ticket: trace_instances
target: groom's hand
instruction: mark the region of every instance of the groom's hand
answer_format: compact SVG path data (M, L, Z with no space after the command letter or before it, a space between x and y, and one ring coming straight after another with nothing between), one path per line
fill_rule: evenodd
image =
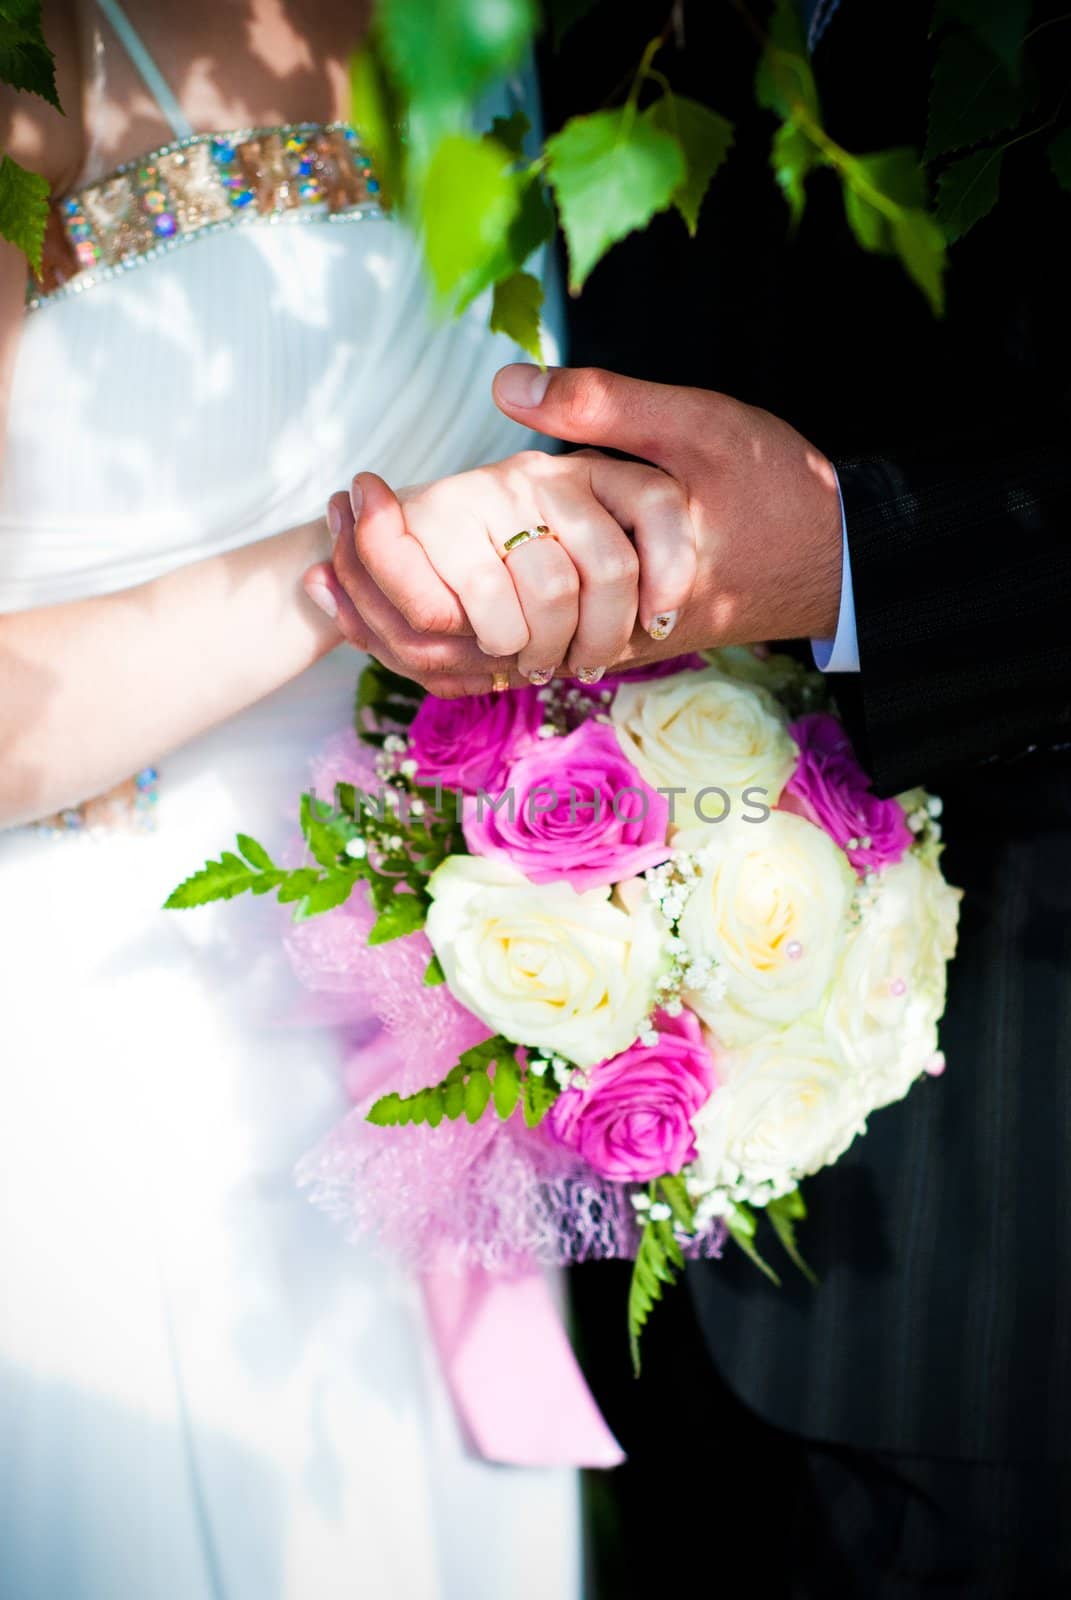
M621 450L656 464L675 478L687 494L698 542L698 575L694 595L660 654L688 648L804 637L833 637L838 617L842 550L841 513L834 471L828 460L792 427L768 413L712 391L643 382L597 369L541 369L520 364L503 368L495 379L494 396L499 409L525 426L563 440ZM636 655L654 654L641 645Z

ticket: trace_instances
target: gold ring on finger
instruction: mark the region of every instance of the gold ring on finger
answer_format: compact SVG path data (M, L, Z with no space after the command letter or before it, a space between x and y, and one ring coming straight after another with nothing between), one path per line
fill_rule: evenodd
M554 536L548 525L540 524L523 528L506 539L503 545L503 560L516 550L531 541Z

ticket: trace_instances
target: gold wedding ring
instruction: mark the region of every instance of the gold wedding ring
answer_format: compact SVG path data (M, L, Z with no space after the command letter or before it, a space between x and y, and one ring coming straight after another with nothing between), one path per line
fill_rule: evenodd
M497 671L492 674L492 692L497 693L501 693L509 690L509 672Z
M551 530L547 525L540 524L522 529L510 536L503 544L503 559L528 542L546 537L553 537Z

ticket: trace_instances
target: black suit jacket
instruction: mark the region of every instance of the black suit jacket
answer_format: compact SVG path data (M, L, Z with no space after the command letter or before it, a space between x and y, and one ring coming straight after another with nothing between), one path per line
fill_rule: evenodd
M763 121L750 91L755 46L728 6L688 5L686 53L659 62L675 84L735 118L738 147L709 200L694 244L671 215L626 242L598 268L572 312L570 361L726 391L784 416L837 462L845 495L863 672L839 685L853 732L884 793L924 780L945 794L946 874L967 891L943 1040L949 1071L872 1118L869 1135L806 1187L812 1211L802 1241L822 1280L773 1290L741 1256L689 1269L690 1286L709 1353L738 1395L770 1421L810 1437L915 1453L966 1458L1071 1457L1071 508L1069 409L1071 203L1051 178L1041 134L1007 151L999 208L952 251L946 319L937 322L899 264L863 253L847 233L836 179L818 174L797 235L767 173ZM858 153L923 140L929 76L928 8L908 0L844 0L815 53L827 124L834 138ZM549 124L602 102L662 20L663 5L598 10L544 71ZM611 1268L591 1266L579 1289L589 1351L621 1338L622 1286ZM635 1449L637 1393L611 1384L593 1363L595 1387ZM1051 29L1053 72L1067 74L1069 25Z

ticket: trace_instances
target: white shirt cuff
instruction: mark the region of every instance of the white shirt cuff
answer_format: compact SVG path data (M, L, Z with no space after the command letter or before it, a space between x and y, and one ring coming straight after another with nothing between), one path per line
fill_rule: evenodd
M832 640L811 640L815 666L822 672L859 672L860 664L852 575L843 500L838 479L837 485L841 514L842 548L842 567L840 604L835 636Z

